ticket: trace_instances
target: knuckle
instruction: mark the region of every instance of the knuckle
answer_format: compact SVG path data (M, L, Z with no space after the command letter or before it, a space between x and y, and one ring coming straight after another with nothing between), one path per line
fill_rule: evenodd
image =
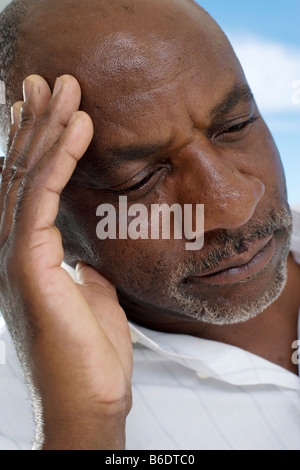
M23 112L22 115L20 123L20 129L26 132L26 131L30 131L35 127L36 123L37 120L35 115Z
M41 118L40 125L47 128L50 122L52 127L57 127L63 129L67 127L68 122L65 121L62 116L60 111L54 107L52 106L47 106Z
M38 118L28 102L24 102L21 108L20 121L20 128L23 130L32 130L35 126Z
M5 167L3 170L1 181L1 190L4 191L8 189L8 186L11 180L12 174L11 168Z
M11 175L12 168L14 164L17 160L20 155L21 151L18 149L16 145L12 146L9 152L7 163L4 168L4 169L3 173L8 173Z
M33 198L37 197L37 194L39 189L42 185L40 180L41 178L39 174L38 167L38 166L32 170L23 175L19 185L18 192L19 198L27 198L32 196Z
M19 160L18 161L18 166L14 164L7 165L4 170L2 176L2 182L1 187L9 189L13 181L19 180L23 178L26 174L26 168L22 166L23 156L16 151L14 149L11 154L10 154L14 160L15 161Z
M52 117L53 112L51 107L48 103L48 105L45 109L41 117L41 121L40 119L41 124L49 121Z
M27 173L20 178L20 181L17 192L18 196L18 199L21 199L22 195L23 197L24 192L28 186L29 182L29 178Z

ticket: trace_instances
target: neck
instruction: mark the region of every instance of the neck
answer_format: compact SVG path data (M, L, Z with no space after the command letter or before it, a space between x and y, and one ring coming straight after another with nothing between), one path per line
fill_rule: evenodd
M262 357L298 375L298 366L294 364L291 359L294 351L291 346L294 341L298 339L297 325L300 302L300 268L290 254L288 261L288 281L282 294L271 306L255 318L243 324L218 326L205 324L200 322L176 320L170 317L153 312L129 302L119 299L129 319L141 325L155 330L173 333L191 335L236 346Z

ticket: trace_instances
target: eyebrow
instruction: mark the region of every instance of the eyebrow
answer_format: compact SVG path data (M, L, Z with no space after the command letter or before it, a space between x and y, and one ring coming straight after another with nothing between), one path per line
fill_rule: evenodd
M76 169L72 177L73 182L77 180L81 181L82 177L83 177L85 181L93 182L98 179L99 174L103 174L103 171L109 172L109 171L120 168L125 162L136 161L147 158L154 157L157 153L166 151L172 144L174 140L174 135L168 140L170 141L152 143L141 145L114 146L105 149L102 154L100 159L96 162L88 163L84 163L84 167L79 164Z
M110 159L105 164L105 166L111 168L117 168L125 161L129 162L144 159L166 151L171 146L174 141L174 135L167 141L163 142L159 142L142 145L130 145L121 147L117 146L105 150L105 157Z
M210 115L211 120L215 120L220 117L222 117L227 114L235 108L238 104L243 103L250 103L254 100L254 96L248 84L244 84L242 85L236 85L228 92L223 100L219 103L211 110Z

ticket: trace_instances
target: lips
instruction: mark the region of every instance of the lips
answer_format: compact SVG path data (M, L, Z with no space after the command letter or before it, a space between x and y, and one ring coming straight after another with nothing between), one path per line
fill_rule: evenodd
M247 252L242 255L238 255L224 262L217 268L209 270L204 273L195 274L190 278L206 283L219 285L240 282L252 276L263 269L269 262L272 258L275 252L275 241L273 236L270 236L264 240L260 240L250 246Z

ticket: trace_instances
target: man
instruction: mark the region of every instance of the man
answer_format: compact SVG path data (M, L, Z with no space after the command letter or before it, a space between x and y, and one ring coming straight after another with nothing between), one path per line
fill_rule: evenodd
M300 448L300 383L291 345L298 339L297 328L300 300L300 269L295 259L296 245L290 253L292 218L287 202L284 174L276 146L258 110L239 63L226 37L207 13L190 0L89 1L77 0L15 0L2 17L2 77L7 89L5 114L12 104L12 122L1 186L1 304L6 323L20 359L33 405L36 433L34 449L208 448ZM153 204L205 205L205 243L202 250L187 252L184 239L98 239L96 235L96 210L99 204L111 204L118 210L119 196L127 196L128 206L138 202L149 208ZM15 438L10 421L14 411L10 409L2 433L10 446ZM77 269L77 284L61 266L63 260ZM3 387L2 407L7 407L11 377ZM134 374L132 379L132 340L134 344ZM8 136L6 121L3 117L2 126ZM24 79L22 100L19 86ZM9 360L8 374L15 367ZM27 445L19 438L18 446Z

